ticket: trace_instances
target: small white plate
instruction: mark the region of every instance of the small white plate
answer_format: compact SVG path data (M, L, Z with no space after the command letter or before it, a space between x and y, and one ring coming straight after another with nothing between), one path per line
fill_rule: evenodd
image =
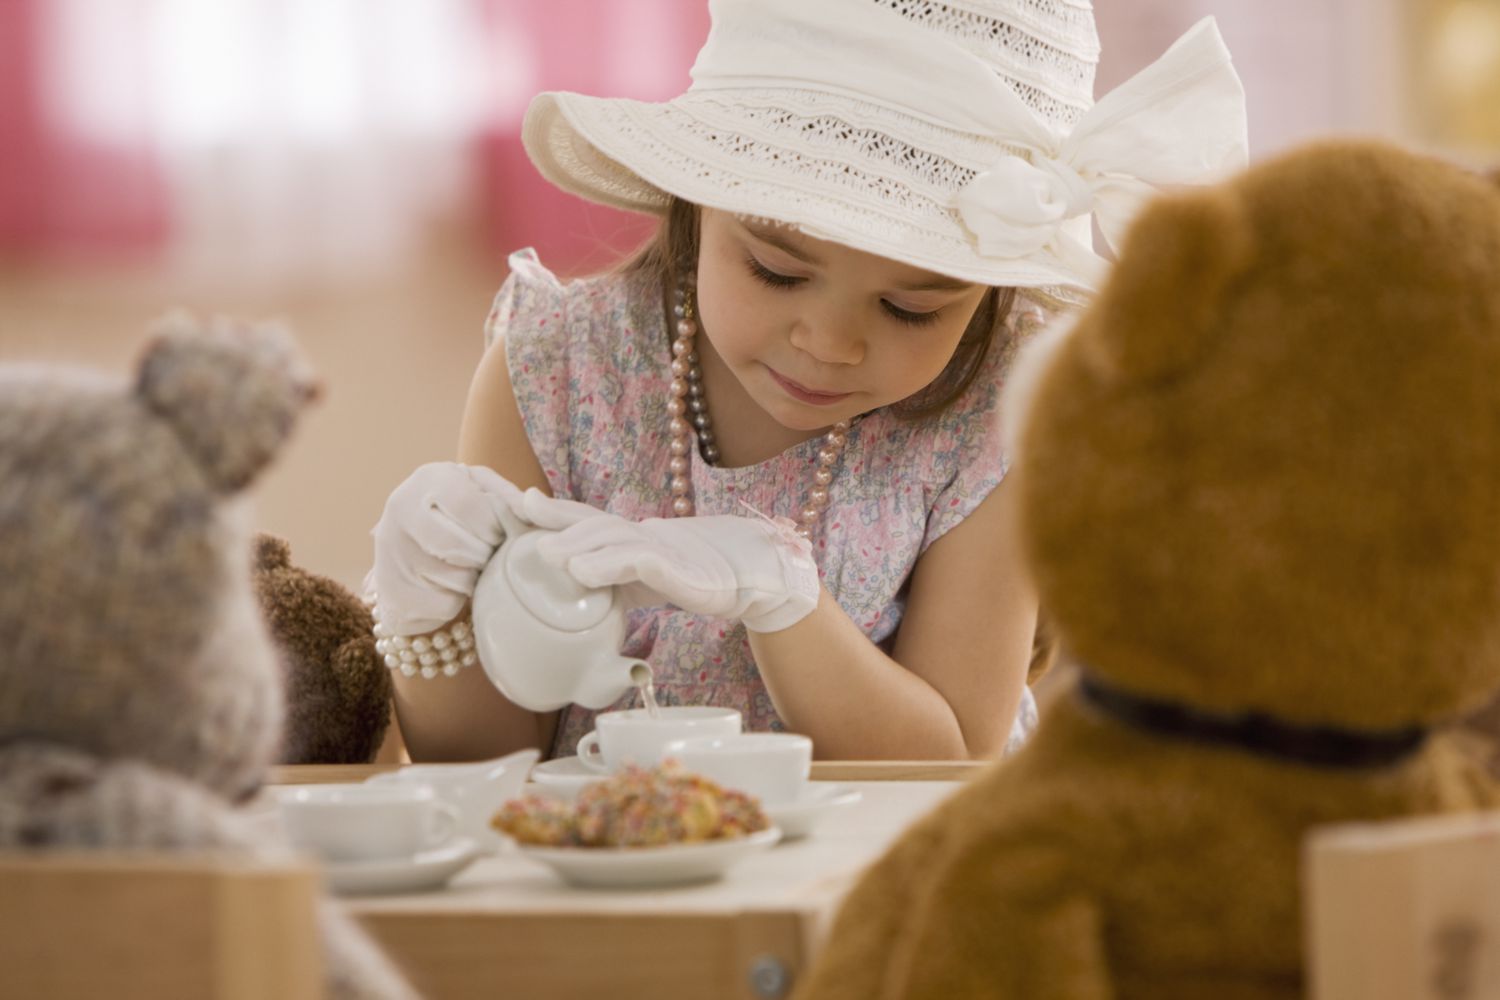
M627 848L546 847L518 844L517 849L521 855L547 865L570 885L590 888L652 888L708 881L722 877L731 866L745 857L770 848L781 838L781 830L773 827L744 837L697 843Z
M577 756L567 756L537 763L531 770L531 781L540 785L576 790L587 784L607 778L608 774L594 771L583 764Z
M763 808L770 821L782 831L784 841L807 837L819 823L835 808L849 806L859 801L862 796L861 792L844 785L812 783L804 787L800 796L792 802Z
M439 888L484 853L472 839L458 838L452 842L409 858L348 862L328 862L324 864L325 879L332 890L342 894L367 894L413 892Z

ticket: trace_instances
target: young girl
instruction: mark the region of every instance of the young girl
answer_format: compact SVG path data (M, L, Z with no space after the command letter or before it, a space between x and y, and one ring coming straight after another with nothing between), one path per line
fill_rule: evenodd
M389 643L401 729L414 759L483 757L534 744L567 755L592 724L593 712L533 713L504 699L463 654L465 602L500 536L496 504L558 529L546 553L588 586L623 585L634 602L625 653L650 661L660 702L738 707L749 729L789 729L810 735L820 758L975 758L997 756L1031 726L1035 712L1024 682L1038 609L1011 533L997 400L1012 345L1025 328L1091 287L1103 263L1089 248L1091 211L1108 237L1118 232L1150 184L1206 182L1244 162L1243 95L1212 22L1202 22L1148 69L1095 106L1090 99L1097 48L1088 0L711 0L713 26L687 94L661 105L557 93L537 97L522 133L536 166L558 186L605 204L663 215L658 238L617 272L563 285L527 252L518 253L487 324L490 347L474 379L455 462L424 466L394 492L377 527L373 585L384 630L401 637L437 631L424 661Z

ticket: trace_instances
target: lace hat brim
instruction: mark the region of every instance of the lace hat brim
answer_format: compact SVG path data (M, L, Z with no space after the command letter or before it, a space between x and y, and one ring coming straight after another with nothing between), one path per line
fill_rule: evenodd
M997 158L1022 154L993 140L948 129L843 95L789 89L692 92L662 104L557 92L541 93L528 108L522 131L524 147L542 175L558 187L597 203L631 211L662 214L673 195L699 205L789 225L809 235L958 279L988 285L1036 288L1070 301L1093 282L1045 249L1014 259L980 256L959 212L957 195ZM1075 238L1087 243L1090 219L1086 214L1067 223Z
M787 224L807 234L959 279L997 286L1093 289L1107 266L1091 245L1094 219L1109 244L1117 244L1141 203L1162 186L1210 183L1245 165L1247 147L1243 89L1213 19L1202 19L1153 62L1066 125L1038 114L989 63L923 31L902 36L899 22L842 22L854 8L792 0L717 0L711 36L694 67L692 89L664 104L546 92L532 101L522 128L523 145L544 176L565 190L620 208L659 212L676 196L700 205ZM873 57L909 63L898 73L885 73Z

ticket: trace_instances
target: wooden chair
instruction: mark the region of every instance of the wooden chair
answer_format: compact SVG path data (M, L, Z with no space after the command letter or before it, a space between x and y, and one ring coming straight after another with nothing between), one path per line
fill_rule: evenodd
M1311 832L1304 851L1303 886L1308 996L1312 1000L1489 1000L1500 997L1500 812L1379 823L1332 826Z
M314 912L321 885L313 868L294 864L267 864L241 858L124 855L0 853L0 995L17 998L141 1000L182 997L206 1000L315 1000L324 996L321 942Z

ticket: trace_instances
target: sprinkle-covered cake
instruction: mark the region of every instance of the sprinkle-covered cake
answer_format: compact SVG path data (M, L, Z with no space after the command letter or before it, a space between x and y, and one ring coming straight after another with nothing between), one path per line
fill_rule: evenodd
M674 760L650 769L629 765L614 775L583 788L574 803L533 794L506 803L491 821L494 828L524 844L551 846L608 847L656 846L741 837L767 828L770 824L756 799L738 791L725 789L704 776L686 771Z

